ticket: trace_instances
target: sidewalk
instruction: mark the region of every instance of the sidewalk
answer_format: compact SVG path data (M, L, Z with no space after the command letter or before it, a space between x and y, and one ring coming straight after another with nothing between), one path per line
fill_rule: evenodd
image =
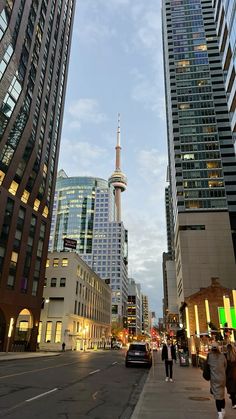
M63 352L0 352L0 362L3 361L16 360L20 359L37 358L44 357L57 356L61 354Z
M161 360L161 356L159 352L154 357L154 365L151 369L138 402L132 415L131 419L215 419L218 417L213 397L210 393L209 388L209 383L202 378L202 372L200 368L195 368L191 366L187 367L180 366L179 363L173 365L173 376L174 382L165 382L165 375L164 364ZM225 419L236 419L236 411L232 409L230 400L226 391L226 412Z

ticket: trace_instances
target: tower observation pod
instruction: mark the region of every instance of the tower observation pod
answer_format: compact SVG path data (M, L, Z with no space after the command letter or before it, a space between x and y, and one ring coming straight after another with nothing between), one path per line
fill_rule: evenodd
M125 175L121 170L121 156L120 135L120 114L118 114L118 123L117 134L116 155L116 163L115 170L108 180L109 184L109 185L113 185L114 189L115 198L116 210L116 221L119 222L121 221L121 192L125 192L127 185L127 179Z

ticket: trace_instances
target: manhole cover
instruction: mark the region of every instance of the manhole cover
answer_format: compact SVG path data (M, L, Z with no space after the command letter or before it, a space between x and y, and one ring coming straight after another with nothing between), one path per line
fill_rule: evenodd
M197 387L185 387L185 390L193 391L197 391L202 389L198 387Z
M194 395L193 397L189 397L190 400L199 401L207 401L211 399L207 397L200 397L196 396L196 398Z

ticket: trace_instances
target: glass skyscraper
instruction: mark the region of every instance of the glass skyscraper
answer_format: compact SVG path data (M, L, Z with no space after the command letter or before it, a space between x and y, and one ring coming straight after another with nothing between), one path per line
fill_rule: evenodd
M163 0L163 34L168 146L170 190L174 224L174 250L176 265L177 297L179 305L189 295L210 284L211 277L219 277L223 286L235 287L235 236L236 224L235 220L236 202L236 163L225 90L212 4L212 0Z
M0 2L0 173L0 315L0 349L6 349L7 335L10 336L8 348L23 339L25 346L32 349L36 347L37 330L40 313L51 216L57 165L67 73L75 0L24 0L14 1L6 0ZM18 319L21 312L23 321ZM27 334L23 333L23 329L27 329Z
M235 55L236 47L236 2L233 0L213 0L212 3L215 10L215 17L217 33L219 40L219 47L220 53L222 60L222 67L224 72L225 78L224 77L228 103L228 108L230 113L231 125L232 130L235 134L236 130L236 53Z
M85 177L67 177L64 171L60 171L57 180L53 212L49 247L49 251L59 251L63 250L64 238L69 238L77 241L77 246L76 250L87 264L103 279L109 281L112 291L112 320L122 322L126 314L126 309L128 290L128 274L127 270L128 258L128 236L122 221L116 221L116 212L113 186L109 186L107 181L99 178Z

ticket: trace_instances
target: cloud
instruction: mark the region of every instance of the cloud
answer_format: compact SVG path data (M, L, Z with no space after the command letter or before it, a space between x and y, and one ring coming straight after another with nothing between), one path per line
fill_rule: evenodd
M108 159L108 151L104 148L80 139L76 140L67 138L64 137L61 143L60 154L60 158L58 168L61 169L62 167L69 176L92 176L97 177L99 173L103 172L103 166L105 163L107 157Z
M142 149L138 152L137 159L139 167L139 170L146 181L150 183L154 183L158 182L160 190L164 185L166 181L167 158L166 154L160 153L158 149L152 148L151 150L147 149Z
M104 113L99 110L99 105L97 100L89 98L82 98L68 104L67 109L66 115L66 119L67 125L71 128L80 128L82 123L95 124L100 124L107 121L107 117Z

